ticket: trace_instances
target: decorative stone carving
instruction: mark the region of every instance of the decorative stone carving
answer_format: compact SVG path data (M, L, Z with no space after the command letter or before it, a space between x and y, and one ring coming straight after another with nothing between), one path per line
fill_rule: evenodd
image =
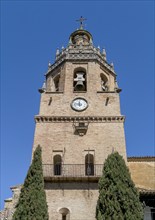
M125 116L79 116L81 117L75 116L43 116L37 115L39 116L35 116L35 122L38 123L59 123L63 122L70 123L82 122L87 123L114 123L118 122L119 123L123 123L125 120Z

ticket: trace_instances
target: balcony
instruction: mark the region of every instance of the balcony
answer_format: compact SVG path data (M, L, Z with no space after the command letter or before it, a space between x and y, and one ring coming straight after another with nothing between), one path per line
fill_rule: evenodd
M83 181L98 182L99 179L102 174L103 164L80 164L55 164L57 165L49 164L43 164L43 175L45 180L47 181L51 181L51 180L55 182L58 181Z

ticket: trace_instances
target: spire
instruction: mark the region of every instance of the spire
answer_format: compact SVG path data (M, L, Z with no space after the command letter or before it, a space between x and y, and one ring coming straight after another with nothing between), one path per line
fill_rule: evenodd
M102 52L104 59L105 61L106 59L106 50L103 48Z
M59 56L60 52L58 48L57 47L56 54L56 60L58 56Z
M49 60L48 65L49 68L51 66L51 62Z
M121 87L120 89L119 87L116 79L115 82L115 91L118 93L122 91Z
M112 68L113 70L114 68L114 63L112 61L110 65Z
M80 28L78 29L83 29L84 25L83 22L88 19L84 18L81 16L80 19L76 20L76 21L80 22Z
M56 56L58 56L60 52L58 48L57 48L56 52Z

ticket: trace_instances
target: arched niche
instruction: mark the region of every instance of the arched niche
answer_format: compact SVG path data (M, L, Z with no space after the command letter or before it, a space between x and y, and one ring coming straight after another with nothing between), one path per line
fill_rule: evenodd
M108 78L104 73L100 73L101 85L101 90L104 91L108 91L109 89L109 83Z
M73 88L76 93L76 91L79 92L83 92L87 91L87 80L86 69L82 67L78 67L74 69L73 78Z
M61 220L70 220L70 212L68 208L61 208L59 211L59 212L61 215Z
M55 90L56 92L60 90L60 84L59 86L60 80L60 73L58 74L57 75L53 77L54 87L55 85Z

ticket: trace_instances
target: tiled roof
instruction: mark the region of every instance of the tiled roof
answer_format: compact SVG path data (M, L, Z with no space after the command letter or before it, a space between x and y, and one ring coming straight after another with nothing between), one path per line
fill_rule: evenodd
M136 157L138 156L134 156L132 157L128 157L127 160L129 162L143 162L144 161L149 162L154 161L155 163L155 157L153 156L142 156Z

